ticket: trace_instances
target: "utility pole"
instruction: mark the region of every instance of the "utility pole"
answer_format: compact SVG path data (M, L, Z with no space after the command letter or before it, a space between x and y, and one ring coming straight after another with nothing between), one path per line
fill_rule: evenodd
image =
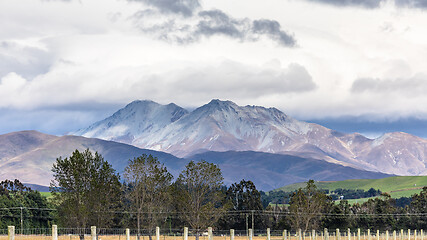
M21 235L23 235L23 207L20 207L20 216L21 230Z
M246 228L247 236L249 236L248 229L248 215L246 212Z
M252 210L252 230L254 231L255 230L254 227L254 210Z

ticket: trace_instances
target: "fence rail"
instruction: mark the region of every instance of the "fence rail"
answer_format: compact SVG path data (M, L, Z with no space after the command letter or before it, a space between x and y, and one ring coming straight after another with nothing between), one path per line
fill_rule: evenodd
M199 232L187 228L162 231L157 227L155 231L131 229L115 229L97 228L93 226L90 228L58 228L54 224L52 228L26 229L17 229L13 226L9 226L8 229L0 229L0 240L75 240L79 239L90 240L129 240L133 239L148 240L194 240L198 238L200 240L422 240L427 239L423 230L411 230L411 229L396 231L388 231L380 232L378 229L373 231L369 229L365 230L358 229L354 232L349 229L343 230L337 229L332 231L325 229L322 231L304 231L300 230L296 231L290 231L286 230L280 231L269 231L271 229L252 231L252 229L244 230L215 231L209 227L207 231Z

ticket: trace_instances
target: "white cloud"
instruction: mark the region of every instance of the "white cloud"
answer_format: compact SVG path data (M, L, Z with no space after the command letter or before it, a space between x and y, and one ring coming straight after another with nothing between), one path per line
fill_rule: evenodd
M427 111L420 103L426 103L424 78L413 77L427 75L424 59L427 54L426 13L407 4L402 9L389 1L377 1L372 8L367 1L346 1L354 6L362 3L362 7L336 7L332 4L317 4L312 1L293 1L273 0L261 2L257 0L237 0L187 1L196 5L187 10L180 5L168 10L161 9L155 4L167 3L172 0L158 2L148 1L103 0L61 1L6 0L0 2L0 22L5 23L0 25L0 108L41 109L48 107L59 109L63 106L80 105L92 102L110 104L124 104L135 99L150 99L163 103L175 102L186 107L196 107L214 98L228 99L240 104L274 106L298 118L370 115L381 117L427 117ZM174 41L157 40L174 36L178 39L192 38L192 44L178 44ZM286 36L295 36L297 47L283 47L280 43L286 42ZM358 91L352 91L353 81L364 78L369 79Z

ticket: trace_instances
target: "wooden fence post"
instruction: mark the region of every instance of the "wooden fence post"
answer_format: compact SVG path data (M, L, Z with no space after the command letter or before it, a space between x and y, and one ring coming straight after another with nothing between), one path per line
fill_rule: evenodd
M412 230L408 229L408 240L412 239L411 238L411 231Z
M397 240L396 231L395 229L393 232L393 240Z
M358 228L357 231L357 239L360 240L361 240L361 235L360 228Z
M423 240L424 236L423 231L423 229L420 230L421 240Z
M15 226L8 226L8 240L15 240Z
M91 226L91 240L97 240L96 235L97 235L96 232L96 226Z
M324 229L325 240L329 240L329 237L328 230L329 229L325 228Z
M156 240L160 240L160 228L158 227L156 227Z
M316 231L314 230L312 230L312 236L313 240L317 240L317 238Z
M283 240L287 240L287 231L286 228L283 232Z
M417 240L417 230L415 228L414 233L414 240Z
M347 234L348 240L351 240L351 231L349 227L347 230Z
M230 229L230 240L234 240L234 236L235 232L234 229Z
M184 227L184 240L188 240L188 227Z
M52 225L52 240L58 240L58 236L57 225Z
M126 240L130 240L130 230L128 227L126 230Z
M212 227L208 227L208 240L213 240L213 236Z

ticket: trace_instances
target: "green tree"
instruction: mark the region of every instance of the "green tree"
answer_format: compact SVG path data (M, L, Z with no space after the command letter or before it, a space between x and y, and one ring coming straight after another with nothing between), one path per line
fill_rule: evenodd
M300 189L292 195L289 208L291 225L296 229L301 229L304 231L311 229L318 229L322 214L327 210L330 205L331 201L329 197L323 192L318 190L313 180L309 180L305 188L304 189Z
M227 189L224 205L227 204L228 211L232 214L224 215L220 220L220 225L225 229L237 229L241 230L246 229L246 214L250 215L254 214L255 222L254 220L254 225L258 227L262 224L262 216L258 213L263 210L261 199L261 194L256 188L255 184L251 181L246 181L243 179L238 183L234 183ZM246 212L236 216L235 212ZM252 223L247 223L252 225Z
M15 179L14 181L6 180L0 182L0 229L4 229L11 225L16 226L18 230L21 227L26 229L29 228L49 228L52 220L52 212L46 198L42 196L38 191L33 191L32 189L25 186L19 180ZM22 225L20 221L21 215L21 211L23 220Z
M221 170L214 164L203 160L196 163L192 161L187 164L185 169L181 173L174 186L174 195L177 206L182 215L183 219L189 224L191 228L195 230L196 236L196 240L198 240L200 232L208 227L216 223L226 209L221 203L224 197L223 193L220 190L223 180Z
M124 177L130 187L127 195L131 203L132 208L136 210L137 214L137 218L138 240L139 238L141 225L144 220L143 212L145 212L145 225L148 229L150 233L150 239L156 225L159 224L161 219L165 219L166 221L167 215L166 214L169 207L171 198L170 189L172 179L172 175L168 172L166 167L158 161L159 160L151 155L142 154L144 155L129 161L128 167L125 168Z
M427 228L427 220L425 216L426 213L427 215L427 187L423 187L422 191L418 194L416 194L412 195L412 201L409 207L409 212L415 215L412 218L412 228L420 229L424 229Z
M105 161L101 155L97 153L93 154L88 149L83 152L75 150L69 158L57 158L53 166L54 179L51 183L51 190L54 202L58 204L58 213L60 222L64 227L81 228L86 228L92 225L100 227L113 227L114 214L110 213L120 206L121 183L120 185L119 176L107 161ZM83 234L80 234L80 239L84 238Z
M335 228L344 229L351 228L353 220L351 212L351 206L348 202L347 200L340 200L338 204L332 204L329 209L328 213L330 214L323 219L323 223L324 227L332 229L337 229Z

